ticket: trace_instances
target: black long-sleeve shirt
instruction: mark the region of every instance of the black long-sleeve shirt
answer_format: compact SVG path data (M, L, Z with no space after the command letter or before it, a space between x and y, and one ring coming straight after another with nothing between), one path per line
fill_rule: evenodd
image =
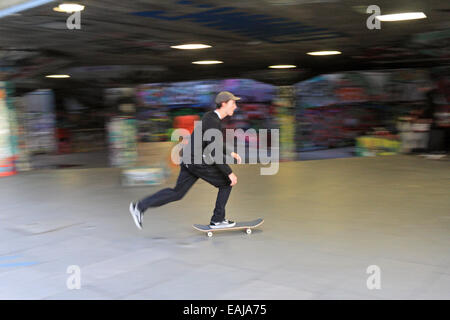
M206 130L211 129L216 129L222 132L221 120L215 111L210 111L205 113L201 120L202 126L201 130L202 144L202 149L201 147L202 155L202 163L206 163L204 157L208 157L211 156L204 153L205 149L212 141L204 141L203 136ZM210 165L218 166L216 167L227 176L232 173L232 170L228 164L226 164L226 157L230 155L231 152L228 149L225 143L224 143L223 153L221 157L223 158L223 163L214 163ZM189 139L188 145L191 150L191 163L194 163L194 145L195 147L194 139L194 135L200 128L196 126Z

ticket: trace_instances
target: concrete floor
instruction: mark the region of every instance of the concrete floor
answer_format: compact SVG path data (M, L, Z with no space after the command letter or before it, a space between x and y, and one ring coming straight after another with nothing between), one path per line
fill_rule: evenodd
M250 235L240 231L219 233L210 238L190 227L194 223L208 223L215 198L215 189L200 180L181 201L149 211L144 218L144 230L140 231L135 227L128 211L129 201L156 191L161 187L124 188L119 185L119 171L115 169L86 169L40 170L0 179L0 299L450 299L450 167L448 161L433 161L411 156L393 156L389 157L341 159L282 163L278 175L261 176L257 165L233 166L240 182L233 190L227 209L228 217L239 221L263 217L265 224ZM81 290L68 290L66 283L70 276L66 269L72 265L80 266L81 273ZM366 285L369 265L377 265L381 271L381 289L369 290ZM176 177L166 184L171 185Z

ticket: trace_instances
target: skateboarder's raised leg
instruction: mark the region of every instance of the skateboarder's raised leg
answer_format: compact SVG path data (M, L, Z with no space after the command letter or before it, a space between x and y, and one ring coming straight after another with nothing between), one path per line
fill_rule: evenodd
M170 202L176 201L181 199L189 190L196 181L197 181L198 177L194 175L186 169L184 165L180 165L180 172L176 184L175 188L166 188L159 191L154 194L147 197L143 199L138 202L138 208L142 213L146 210L151 207L156 207L161 206Z

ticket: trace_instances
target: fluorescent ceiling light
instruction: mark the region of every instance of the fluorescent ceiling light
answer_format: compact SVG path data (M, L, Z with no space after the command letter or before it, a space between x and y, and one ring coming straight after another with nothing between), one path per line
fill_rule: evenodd
M183 45L171 46L171 48L185 50L190 50L201 49L208 48L212 47L210 45L200 44L185 44Z
M328 55L332 55L341 54L341 52L339 51L317 51L313 52L309 52L306 54L316 56Z
M70 78L70 75L64 74L56 74L52 75L46 75L47 78Z
M296 68L296 66L294 65L272 65L270 66L269 67L269 68L280 69Z
M65 4L61 4L57 7L53 8L54 11L60 12L64 12L68 13L77 12L84 10L85 6L79 4L73 3L63 3Z
M191 63L195 64L199 64L203 65L210 64L219 64L223 63L223 61L213 60L204 60L202 61L195 61Z
M381 21L401 21L408 20L421 19L426 18L426 15L422 12L409 12L407 13L402 13L394 14L382 15L376 16L377 19Z

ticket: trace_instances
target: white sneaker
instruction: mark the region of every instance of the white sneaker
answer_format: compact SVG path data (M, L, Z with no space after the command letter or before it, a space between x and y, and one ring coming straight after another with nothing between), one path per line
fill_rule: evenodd
M138 229L142 230L142 219L143 217L142 212L140 212L136 204L136 203L131 202L129 208L129 210L134 221Z
M221 222L211 222L209 226L213 229L226 228L230 228L235 226L237 224L233 221L225 220Z

